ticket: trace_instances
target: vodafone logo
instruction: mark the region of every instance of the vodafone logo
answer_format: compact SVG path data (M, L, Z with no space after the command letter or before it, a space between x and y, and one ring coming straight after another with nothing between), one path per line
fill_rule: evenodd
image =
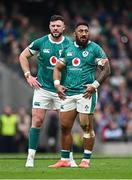
M74 58L72 61L73 66L79 66L80 62L80 59L78 58Z
M53 55L50 59L50 64L54 66L55 66L57 62L57 58L54 56Z

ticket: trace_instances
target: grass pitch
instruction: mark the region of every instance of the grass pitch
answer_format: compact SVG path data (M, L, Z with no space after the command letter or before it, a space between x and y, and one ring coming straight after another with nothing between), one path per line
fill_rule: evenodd
M59 159L59 155L53 154L44 154L42 155L38 154L36 155L35 166L34 168L26 168L24 167L26 159L26 155L18 155L20 154L13 155L9 155L1 154L0 157L0 179L132 179L132 157L116 157L118 156L113 157L109 157L93 156L91 160L91 167L87 169L75 168L64 168L52 169L48 168L48 165L50 165L54 163ZM77 163L79 163L82 155L78 154L74 155Z

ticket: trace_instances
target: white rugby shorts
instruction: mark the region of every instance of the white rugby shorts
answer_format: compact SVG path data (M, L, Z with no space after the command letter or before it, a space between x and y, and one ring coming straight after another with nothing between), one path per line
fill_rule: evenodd
M86 98L83 97L83 94L76 95L70 96L66 96L66 99L65 100L61 100L61 106L60 110L61 112L65 112L70 111L76 109L78 113L92 114L94 113L97 102L97 100L98 96L97 91L95 91L90 99Z
M57 93L52 92L45 90L41 88L36 90L35 88L34 92L32 106L34 108L48 109L52 109L56 110L60 109L60 98L59 98Z

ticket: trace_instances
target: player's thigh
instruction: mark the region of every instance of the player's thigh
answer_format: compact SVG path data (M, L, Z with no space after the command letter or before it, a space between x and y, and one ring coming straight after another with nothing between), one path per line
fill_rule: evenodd
M81 97L84 95L79 94L81 95L77 97L77 111L80 113L89 114L93 114L95 111L96 106L97 102L98 94L97 96L97 91L95 91L92 95L92 97L90 99L88 98Z
M62 127L70 129L72 128L74 122L77 115L77 113L76 109L73 110L65 112L60 112L60 122Z

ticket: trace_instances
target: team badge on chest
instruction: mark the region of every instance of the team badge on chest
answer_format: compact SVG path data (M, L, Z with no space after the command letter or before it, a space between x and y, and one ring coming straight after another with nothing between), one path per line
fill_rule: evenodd
M57 61L57 57L53 56L50 58L50 64L54 66L56 65Z
M82 54L83 57L87 57L89 53L88 51L83 51Z
M79 66L80 64L80 59L78 58L74 58L72 61L73 66Z

